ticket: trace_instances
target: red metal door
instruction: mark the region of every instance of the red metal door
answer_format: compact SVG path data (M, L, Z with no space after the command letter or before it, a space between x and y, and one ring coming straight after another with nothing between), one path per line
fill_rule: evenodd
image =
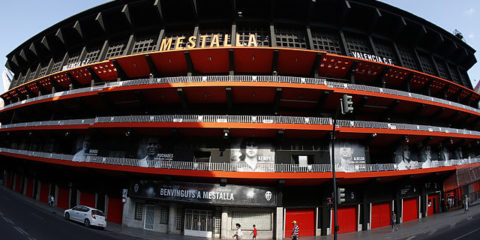
M43 182L41 184L40 190L40 194L39 199L41 202L48 203L49 190L50 184Z
M80 205L83 205L95 208L95 194L93 193L85 192L81 192L80 195Z
M285 237L291 237L292 229L293 231L293 226L292 221L296 221L299 227L299 236L302 237L311 236L315 236L315 209L287 209L286 213L285 232Z
M58 196L57 203L57 207L64 209L68 209L69 203L69 189L67 188L59 187L58 190Z
M107 217L107 221L118 223L122 223L123 208L123 204L121 199L119 198L115 198L109 197L108 202L108 208Z
M16 175L15 180L15 190L16 192L20 192L21 190L21 186L23 182L23 180L22 182L23 176L19 175Z
M388 202L384 203L372 204L371 217L371 229L390 225L391 205L391 203Z
M337 213L338 219L337 221L339 228L338 234L339 233L353 232L357 231L357 209L356 205L351 207L342 207L337 209ZM332 227L331 229L333 230L334 221L332 221Z
M403 199L403 222L405 222L417 219L418 217L418 199L416 196L415 198L407 199Z
M33 179L29 178L27 180L27 184L26 188L25 195L29 197L33 197L33 187L34 183Z
M11 182L12 178L12 174L9 172L7 172L6 175L6 187L9 189L11 189L12 185L12 180Z

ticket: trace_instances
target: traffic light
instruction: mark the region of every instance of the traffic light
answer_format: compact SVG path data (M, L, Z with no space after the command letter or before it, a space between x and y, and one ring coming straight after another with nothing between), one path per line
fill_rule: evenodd
M352 96L350 95L344 94L342 100L341 105L342 114L354 113L353 112L353 103Z
M345 198L346 194L345 196L345 188L337 188L337 194L338 204L340 204L346 201Z

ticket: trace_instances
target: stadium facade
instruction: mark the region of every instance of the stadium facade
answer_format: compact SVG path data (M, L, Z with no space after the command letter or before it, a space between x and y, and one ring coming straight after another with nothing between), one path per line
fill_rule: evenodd
M343 93L353 96L354 113L340 116L336 125L335 156L338 184L346 190L346 201L338 206L340 232L364 231L390 224L390 212L395 211L399 221L406 222L461 206L466 195L475 200L479 192L480 114L478 107L480 95L473 90L467 72L476 62L473 49L456 36L421 18L381 2L368 0L295 0L138 0L134 1L114 1L77 14L35 35L8 54L7 68L15 74L10 89L1 96L6 105L0 112L0 165L3 182L8 188L43 202L52 194L60 209L82 204L105 210L108 220L132 227L174 234L223 238L231 238L236 223L240 223L247 232L255 223L262 239L281 239L290 235L292 219L301 226L301 236L327 235L332 233L332 177L330 159L334 116Z

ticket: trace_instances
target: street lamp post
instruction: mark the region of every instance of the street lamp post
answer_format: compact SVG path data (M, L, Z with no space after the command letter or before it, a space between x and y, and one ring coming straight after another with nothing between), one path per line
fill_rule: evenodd
M337 207L339 199L337 196L337 189L335 173L335 157L334 153L335 145L335 139L336 121L338 117L338 113L340 108L342 114L353 113L353 106L352 97L346 94L344 94L340 101L339 106L336 108L333 123L333 129L331 135L331 144L332 148L331 153L331 164L332 168L333 186L333 190L334 212L334 240L337 240L337 233L339 229L337 222Z

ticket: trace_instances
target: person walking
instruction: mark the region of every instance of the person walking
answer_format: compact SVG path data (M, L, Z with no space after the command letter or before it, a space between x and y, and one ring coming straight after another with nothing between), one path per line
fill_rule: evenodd
M469 196L467 195L465 195L465 199L464 202L465 200L464 207L464 213L468 212L469 210Z
M236 229L234 233L233 238L235 240L242 240L242 236L241 225L238 223L236 223Z
M295 220L291 223L293 224L292 235L292 240L298 240L299 234L299 226L298 226L296 221Z
M392 232L395 231L399 230L398 229L396 222L396 215L394 211L392 211L391 216L391 220Z
M257 236L257 231L255 223L253 226L253 231L251 232L251 236L253 233L253 238L251 239L256 240Z
M50 195L48 201L48 205L51 207L53 207L54 203L54 196L52 195Z

